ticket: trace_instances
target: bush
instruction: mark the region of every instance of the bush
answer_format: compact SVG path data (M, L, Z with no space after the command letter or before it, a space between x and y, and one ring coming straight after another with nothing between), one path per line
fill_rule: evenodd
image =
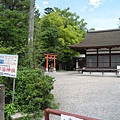
M41 110L45 110L44 109L49 107L52 108L57 108L57 104L55 104L54 99L54 97L51 91L54 87L53 87L55 80L53 77L46 75L44 75L44 73L42 70L38 69L30 69L26 68L24 69L18 70L16 81L15 92L15 97L14 104L11 104L12 102L13 81L13 78L1 77L0 78L0 84L4 84L5 86L5 105L6 103L5 112L5 116L6 120L8 120L8 117L15 112L13 111L16 110L19 112L24 113L30 114L28 113L34 113L37 115L35 116L40 116ZM10 109L13 108L15 109Z
M16 86L15 103L17 107L18 110L27 113L31 113L36 112L40 110L43 110L48 107L52 107L54 99L54 97L51 91L53 88L54 81L55 81L53 77L46 75L44 75L44 72L42 70L38 69L25 69L18 72L18 76L16 80Z
M5 116L5 120L9 120L10 116L15 113L15 107L13 103L5 105L5 112L4 110Z

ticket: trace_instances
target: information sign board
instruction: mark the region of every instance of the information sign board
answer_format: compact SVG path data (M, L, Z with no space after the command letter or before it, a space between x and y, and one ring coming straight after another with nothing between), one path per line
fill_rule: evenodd
M74 117L61 114L61 120L84 120L79 118Z
M0 54L0 76L5 76L15 78L17 77L17 69L18 59L18 55L14 55L4 54Z

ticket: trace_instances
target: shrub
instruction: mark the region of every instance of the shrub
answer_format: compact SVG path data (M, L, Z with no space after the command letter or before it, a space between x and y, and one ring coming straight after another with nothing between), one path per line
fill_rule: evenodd
M44 72L42 70L38 69L23 69L25 70L18 71L18 76L16 80L16 86L15 103L18 109L19 110L26 113L32 113L37 111L42 110L48 107L52 107L52 103L54 103L54 97L51 91L53 88L54 81L55 81L53 77L46 75L44 75Z
M15 90L15 97L14 104L10 103L12 102L13 81L13 78L1 77L0 78L0 84L4 84L5 86L5 120L8 120L9 116L14 113L14 110L16 110L22 113L35 113L36 116L41 116L41 110L43 110L48 107L53 108L57 108L57 104L54 101L54 96L51 92L51 90L55 87L53 87L55 80L53 77L46 75L43 74L45 73L41 70L39 69L30 69L26 68L24 69L19 69L17 74Z
M5 105L5 112L4 110L5 116L5 120L9 120L10 116L15 113L15 107L13 103Z

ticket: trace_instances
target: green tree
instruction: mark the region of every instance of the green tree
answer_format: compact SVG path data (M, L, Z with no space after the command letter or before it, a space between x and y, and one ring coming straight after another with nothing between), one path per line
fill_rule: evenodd
M95 30L95 28L90 28L90 30Z
M47 15L44 19L41 19L41 24L42 22L41 27L41 40L44 41L44 47L46 50L46 52L55 52L55 47L58 46L59 43L58 38L58 31L56 25L51 24L49 19Z
M26 12L26 14L29 10L30 1L28 0L1 0L1 4L3 5L3 9L16 10L23 12Z
M58 56L57 61L67 66L65 68L72 69L68 67L70 66L73 67L69 64L72 64L72 57L77 53L71 50L70 50L68 46L74 44L81 42L84 38L86 33L84 29L86 24L86 22L84 22L84 19L80 19L80 17L74 13L69 12L70 9L69 8L62 10L58 8L55 7L53 11L49 14L44 15L40 20L39 22L39 26L41 26L40 31L41 31L40 36L41 36L40 39L42 43L46 49L46 52L53 52L58 54Z
M1 8L0 15L0 47L1 45L0 53L9 54L18 54L19 56L19 65L24 66L26 66L25 62L25 58L27 58L26 53L27 49L27 45L28 27L28 20L29 14L27 13L29 8L29 0L26 0L17 2L17 0L10 0L12 1L6 0L2 0L1 3L0 10ZM9 103L11 102L11 92L12 84L9 78L6 80L7 84L7 89L9 92L9 93L5 95L9 97L8 98L6 102ZM19 2L19 6L18 4Z
M10 47L9 51L3 52L3 51L0 53L4 53L9 54L7 53L14 54L18 54L19 56L19 64L23 65L25 60L24 60L26 55L27 47L28 29L28 24L29 12L28 14L29 8L29 0L24 0L20 1L16 0L2 0L2 4L0 14L0 43L4 48L8 48Z
M45 13L45 14L49 14L54 11L53 8L48 7L44 9Z
M41 64L45 61L44 54L46 50L45 49L43 41L41 41L41 24L39 24L40 19L41 21L39 10L37 10L35 11L34 20L34 34L33 49L33 55L34 67L36 68L37 67L41 67Z
M53 88L54 79L53 78L49 76L45 76L43 72L39 69L31 69L27 68L28 64L27 60L28 60L27 56L28 50L28 29L29 9L29 0L2 0L2 3L0 7L0 53L9 54L18 54L19 58L19 61L18 76L16 79L15 104L10 104L12 99L12 94L13 86L12 88L13 82L11 77L11 79L6 77L0 77L0 83L4 84L5 86L5 97L6 97L5 101L6 105L5 110L6 120L14 111L14 109L11 109L12 107L18 110L20 110L20 112L37 112L41 109L45 109L47 107L53 107L54 104L50 104L53 103L54 97L51 91ZM40 20L38 11L36 9L35 14L35 31L37 31L35 36L34 47L34 48L37 47L34 52L35 53L34 58L34 60L37 59L35 63L39 64L40 63L39 59L43 53L39 47L43 45L38 40L40 26L37 26L39 21ZM39 56L39 52L40 50L41 54ZM24 89L24 94L23 92Z

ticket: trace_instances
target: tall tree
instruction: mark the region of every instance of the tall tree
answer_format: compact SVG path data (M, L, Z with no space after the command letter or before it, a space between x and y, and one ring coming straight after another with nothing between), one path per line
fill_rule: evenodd
M49 14L54 11L53 8L48 7L44 9L45 13L44 11L45 14Z
M46 48L46 52L49 51L49 52L53 52L58 54L58 58L57 61L58 61L68 66L66 67L69 68L69 63L72 62L72 58L75 54L75 52L70 50L68 47L68 45L74 44L78 43L84 39L85 33L86 33L84 29L86 24L87 23L83 21L85 20L83 19L80 20L80 17L74 13L69 12L69 8L62 10L58 8L54 8L54 11L50 13L52 14L47 14L42 17L39 22L39 24L41 27L41 34L40 32L41 38L41 43L43 43L45 48Z
M8 50L10 51L4 52L7 53L14 54L18 54L19 56L19 64L21 64L22 65L25 58L25 56L27 49L27 44L28 32L28 28L29 8L29 0L2 0L2 7L0 13L0 43L3 47L7 47L6 48L10 47L12 48Z
M26 66L25 61L26 61L25 58L27 58L26 55L27 47L28 29L28 24L29 12L28 14L29 8L29 0L3 0L1 1L0 12L0 44L1 50L0 48L0 53L9 54L18 54L19 56L19 65L22 66L22 65ZM11 94L11 90L12 82L9 77L9 79L7 81L8 92L9 90ZM11 100L11 96L9 93L6 100L9 104Z
M16 10L23 12L28 12L29 10L30 1L28 0L1 0L1 4L3 4L3 9Z

